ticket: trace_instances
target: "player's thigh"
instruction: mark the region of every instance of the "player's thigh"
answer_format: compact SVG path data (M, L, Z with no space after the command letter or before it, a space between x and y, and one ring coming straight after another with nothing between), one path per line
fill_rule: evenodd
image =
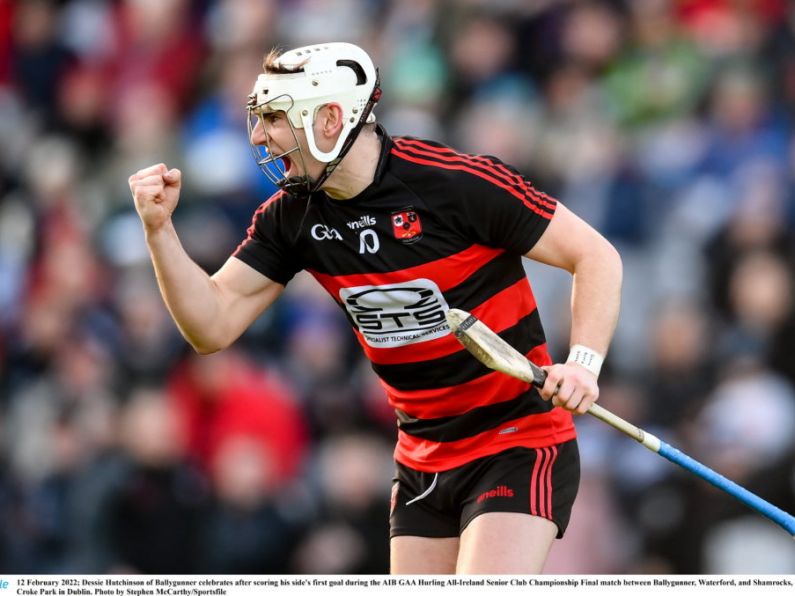
M579 483L579 457L576 441L572 440L561 444L538 448L514 448L482 460L482 470L476 476L476 482L463 504L462 527L458 571L462 573L537 573L541 571L555 537L562 537L567 527Z
M459 538L433 538L414 536L393 536L390 541L391 553L390 570L392 574L450 574L455 573L459 546Z
M457 565L457 572L464 574L536 574L541 572L552 544L558 532L558 527L550 520L525 513L503 512L483 513L472 520L461 535Z
M397 574L454 574L458 551L460 519L457 508L450 507L448 472L430 473L414 470L398 463L392 493L390 518L391 572Z

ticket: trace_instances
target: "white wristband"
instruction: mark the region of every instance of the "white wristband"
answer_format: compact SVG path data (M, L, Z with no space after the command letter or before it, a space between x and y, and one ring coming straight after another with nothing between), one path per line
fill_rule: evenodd
M604 358L593 350L580 344L572 346L566 363L573 362L579 364L591 372L598 377L600 373Z

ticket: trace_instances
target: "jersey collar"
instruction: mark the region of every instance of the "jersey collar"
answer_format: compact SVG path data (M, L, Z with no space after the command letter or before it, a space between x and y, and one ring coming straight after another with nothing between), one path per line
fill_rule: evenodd
M393 146L393 141L383 126L380 123L376 125L376 131L381 141L381 148L378 163L374 175L374 183L380 182L387 168L390 152Z

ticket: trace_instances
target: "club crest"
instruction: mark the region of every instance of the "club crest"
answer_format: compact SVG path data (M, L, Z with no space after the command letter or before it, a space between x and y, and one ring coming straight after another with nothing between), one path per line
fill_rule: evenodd
M419 215L410 207L402 210L391 213L391 218L394 236L398 239L404 242L409 243L419 240L422 234L422 226Z

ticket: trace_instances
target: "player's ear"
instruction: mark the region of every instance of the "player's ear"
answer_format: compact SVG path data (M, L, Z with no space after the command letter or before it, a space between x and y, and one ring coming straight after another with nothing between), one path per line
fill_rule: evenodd
M343 124L343 111L341 106L337 103L330 103L323 106L318 112L317 121L320 125L320 129L325 137L330 138L335 137L342 128Z

